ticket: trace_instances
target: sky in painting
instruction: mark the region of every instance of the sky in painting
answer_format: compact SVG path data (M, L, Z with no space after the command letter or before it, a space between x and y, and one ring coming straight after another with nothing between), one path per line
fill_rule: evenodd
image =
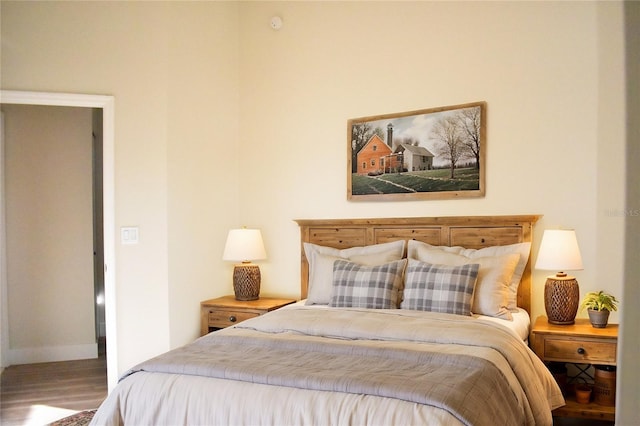
M433 141L431 137L432 128L439 119L447 115L455 114L458 110L446 111L434 113L407 116L405 117L383 119L370 122L374 128L379 127L383 129L385 136L387 131L387 124L393 123L393 133L394 139L399 138L411 138L419 141L419 145L428 149L433 146Z
M386 143L387 127L389 123L393 123L393 136L394 140L402 138L411 138L419 141L419 145L427 149L435 155L437 154L435 147L435 142L431 137L433 127L438 120L445 116L454 114L460 110L452 110L433 113L406 116L404 117L388 118L370 122L373 128L381 128L384 133ZM436 156L434 163L439 163Z

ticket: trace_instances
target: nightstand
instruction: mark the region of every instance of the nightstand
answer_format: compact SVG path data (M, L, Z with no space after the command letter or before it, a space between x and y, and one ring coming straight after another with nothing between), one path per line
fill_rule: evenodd
M235 299L235 296L232 295L208 300L201 302L201 336L205 335L212 331L230 326L251 318L259 316L287 305L295 302L295 299L287 299L262 297L257 300L249 301L240 301Z
M588 319L576 319L574 325L555 325L548 322L545 315L537 318L531 332L530 341L531 347L538 357L546 362L556 362L580 364L616 365L618 324L610 324L605 328L593 328ZM603 406L592 402L588 404L578 404L571 392L565 395L566 405L553 411L553 415L557 417L574 417L615 421L615 407Z

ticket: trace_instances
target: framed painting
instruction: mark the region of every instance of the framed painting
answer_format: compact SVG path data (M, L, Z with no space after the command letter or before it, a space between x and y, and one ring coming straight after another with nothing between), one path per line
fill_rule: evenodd
M348 120L348 142L347 199L352 200L402 200L467 198L485 196L486 106L486 101L466 104L352 119Z

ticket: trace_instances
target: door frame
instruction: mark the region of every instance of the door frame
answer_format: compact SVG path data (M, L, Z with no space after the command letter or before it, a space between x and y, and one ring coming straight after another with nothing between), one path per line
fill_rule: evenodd
M115 254L115 184L114 153L114 113L115 101L114 96L100 95L0 90L0 103L30 105L66 106L75 107L100 108L103 112L103 213L104 249L105 312L107 347L107 378L109 392L117 385L118 375L117 328L116 315ZM4 353L6 349L8 326L7 321L2 321L2 341L0 350ZM0 311L5 315L8 307L6 297L2 297L2 305ZM2 280L3 294L6 294L5 270L0 275ZM5 234L3 228L2 239L4 244ZM4 198L4 189L0 189L0 193Z

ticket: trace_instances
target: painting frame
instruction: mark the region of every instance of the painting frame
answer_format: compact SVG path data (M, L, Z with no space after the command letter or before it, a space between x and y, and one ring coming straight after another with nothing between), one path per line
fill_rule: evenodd
M486 169L486 136L487 102L481 101L470 103L349 119L347 123L347 200L354 201L440 200L484 197ZM395 134L398 129L402 137Z

